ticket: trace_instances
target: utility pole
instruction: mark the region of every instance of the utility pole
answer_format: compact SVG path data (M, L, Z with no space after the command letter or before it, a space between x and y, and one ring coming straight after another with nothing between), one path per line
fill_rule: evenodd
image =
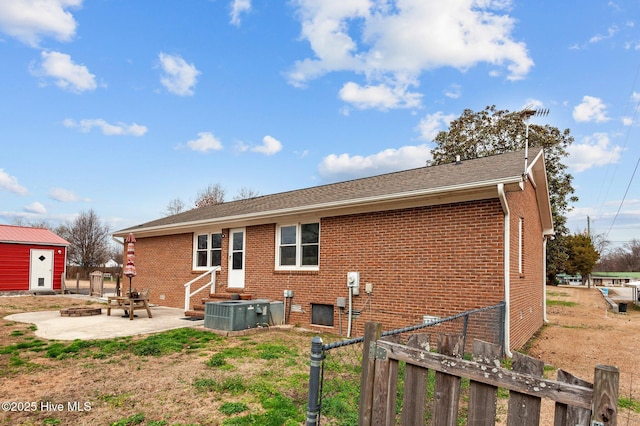
M587 235L590 242L592 244L591 238L590 223L590 216L587 216ZM590 273L587 277L588 288L590 289L591 287L591 275Z

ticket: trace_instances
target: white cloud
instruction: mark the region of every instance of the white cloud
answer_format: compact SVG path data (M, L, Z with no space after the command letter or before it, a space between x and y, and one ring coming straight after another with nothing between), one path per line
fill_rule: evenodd
M458 84L451 84L448 89L447 88L444 92L445 96L446 96L452 99L459 99L462 94L462 87Z
M62 188L53 188L49 193L49 197L57 201L64 202L70 202L77 201L78 199L77 195L73 192Z
M597 133L585 139L583 143L579 144L574 144L568 147L569 155L567 159L567 164L570 169L577 173L584 171L592 167L602 166L612 163L617 163L620 159L622 151L622 147L618 146L609 147L610 143L608 135L604 133Z
M230 15L232 24L238 26L241 24L241 15L250 12L252 7L251 0L233 0L230 7L231 9Z
M201 152L214 151L221 150L223 146L220 140L213 135L212 133L208 132L200 132L197 139L187 142L187 145L191 150Z
M263 144L252 148L251 151L264 154L268 156L272 155L278 152L283 148L281 142L271 136L268 135L263 138Z
M39 214L46 214L47 212L45 206L38 202L33 202L33 203L24 207L23 209L25 212Z
M60 41L68 41L72 39L76 30L76 23L71 13L65 9L82 6L82 0L2 0L0 4L0 31L21 41L33 47L37 47L42 37L51 37Z
M439 2L416 0L390 3L385 1L351 0L333 1L295 0L297 15L301 23L301 37L309 42L315 57L297 61L288 74L289 82L295 86L305 86L308 81L328 73L338 71L349 71L364 75L368 86L374 87L383 82L390 87L404 87L415 84L421 72L444 67L453 67L463 71L480 63L491 63L495 69L507 71L509 80L517 80L525 77L533 65L524 43L515 41L512 36L515 20L507 14L510 1L491 1L461 0L454 2ZM506 11L501 16L497 11Z
M426 162L431 159L431 150L426 144L415 146L406 146L396 149L390 148L368 156L352 155L346 153L338 155L334 154L329 155L324 158L318 167L319 173L323 178L330 180L337 180L367 176L402 170L424 166Z
M598 123L608 121L609 119L606 114L606 107L600 98L589 96L584 96L582 103L574 107L573 114L574 119L579 122L590 122L594 121Z
M353 82L347 82L342 88L339 93L340 98L344 101L353 105L359 109L377 108L383 110L394 108L410 108L419 107L422 95L414 92L408 92L406 87L398 87L392 88L385 84L375 85L370 85L363 87Z
M614 36L618 31L618 27L614 25L613 27L608 28L607 35L599 34L594 35L590 38L589 43L597 43L604 40L609 39L614 37Z
M417 127L420 133L420 139L422 140L433 141L439 132L448 128L451 122L458 117L454 114L445 115L441 111L434 114L428 114L423 118L420 121Z
M64 126L70 128L78 128L83 132L89 132L95 127L99 128L103 134L108 136L121 135L143 136L148 130L146 126L135 124L137 123L129 124L119 122L115 124L111 124L102 119L84 119L77 122L72 119L66 119L62 122Z
M0 189L8 191L18 195L24 195L28 194L28 190L23 186L18 183L18 179L15 177L10 175L0 168Z
M97 86L95 79L95 75L91 74L85 65L79 65L74 63L69 55L54 51L49 52L43 51L41 55L42 60L38 67L32 67L32 73L37 76L53 78L57 86L65 90L77 93L89 90L94 90Z
M161 79L161 84L171 93L182 96L189 96L194 94L194 88L197 82L197 78L200 73L193 64L188 64L183 58L178 55L171 55L160 52L159 58L163 72Z

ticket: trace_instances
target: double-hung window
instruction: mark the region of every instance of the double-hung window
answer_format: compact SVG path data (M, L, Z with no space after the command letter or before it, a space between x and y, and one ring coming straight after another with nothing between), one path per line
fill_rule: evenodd
M277 227L277 238L276 269L292 270L293 269L306 269L317 270L319 266L320 224L317 221L313 223L304 223L281 225Z
M220 266L221 264L222 238L222 233L211 233L209 234L199 234L195 235L195 252L194 265L195 269L203 269L211 267Z

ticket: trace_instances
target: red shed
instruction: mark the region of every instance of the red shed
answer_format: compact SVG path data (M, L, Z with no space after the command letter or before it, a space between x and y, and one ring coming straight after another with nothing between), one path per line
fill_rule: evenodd
M0 291L22 291L37 292L60 291L62 287L62 277L65 272L67 249L69 242L47 229L5 225L0 225Z

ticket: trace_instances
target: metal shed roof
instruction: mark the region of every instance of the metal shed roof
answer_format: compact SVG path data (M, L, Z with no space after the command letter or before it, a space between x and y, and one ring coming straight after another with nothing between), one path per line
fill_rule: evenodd
M47 229L7 225L0 225L0 243L27 244L47 245L66 246L70 246L69 242Z

